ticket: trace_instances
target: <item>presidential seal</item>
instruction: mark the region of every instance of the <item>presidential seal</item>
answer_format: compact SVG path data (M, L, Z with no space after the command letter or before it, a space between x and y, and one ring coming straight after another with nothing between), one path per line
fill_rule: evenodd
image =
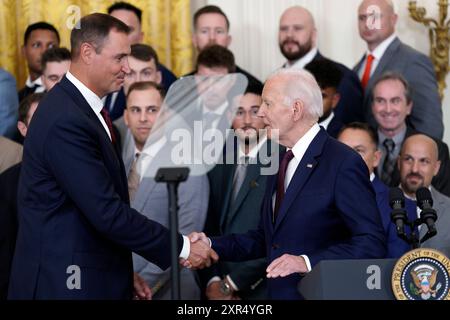
M450 300L449 286L450 278L450 259L446 257L443 253L433 249L424 248L420 248L408 252L399 259L394 267L392 275L392 287L394 295L397 300Z

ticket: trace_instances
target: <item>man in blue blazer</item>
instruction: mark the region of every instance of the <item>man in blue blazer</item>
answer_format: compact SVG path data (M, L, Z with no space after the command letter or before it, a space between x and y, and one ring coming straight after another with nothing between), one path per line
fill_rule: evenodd
M322 101L321 92L313 76L307 71L295 69L282 69L270 77L264 87L259 115L263 118L271 137L287 148L287 152L283 155L277 175L269 179L262 207L261 220L257 229L243 234L235 234L212 239L212 247L222 260L237 261L266 257L269 264L267 270L269 296L273 299L298 299L303 298L296 288L303 274L309 272L320 260L345 259L382 258L386 255L385 238L373 191L371 186L367 167L359 155L348 147L330 137L316 122L322 114ZM208 242L205 234L193 234L190 241L200 240Z
M82 28L73 28L71 35L72 60L69 72L48 94L41 102L27 133L18 194L19 227L8 295L10 299L131 299L133 290L133 271L131 251L136 252L164 269L170 265L169 234L167 229L130 208L125 170L117 148L110 118L103 108L101 98L123 85L124 74L129 72L127 56L130 52L129 29L124 23L108 15L95 13L84 17L80 21ZM193 267L209 264L210 249L189 243L189 238L178 235L178 247L182 249L179 257L194 262ZM150 293L146 290L137 291L140 298L148 298Z

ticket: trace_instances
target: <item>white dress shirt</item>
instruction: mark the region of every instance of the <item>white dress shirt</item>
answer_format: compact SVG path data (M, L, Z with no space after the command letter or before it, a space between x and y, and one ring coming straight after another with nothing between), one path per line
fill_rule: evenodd
M313 60L316 55L317 55L318 51L317 47L313 48L305 55L304 56L293 63L286 62L283 66L283 68L293 68L302 69L309 63Z
M68 71L66 75L67 79L72 82L86 100L102 124L105 130L110 138L111 140L111 135L109 131L108 127L100 112L103 108L103 103L101 98L99 97ZM183 247L179 257L184 259L188 258L190 251L190 241L187 237L183 235Z
M379 44L372 52L368 51L366 53L366 63L363 63L358 71L358 75L361 80L366 66L367 61L367 57L370 53L374 56L374 60L372 62L370 76L372 76L385 52L391 43L395 40L396 36L397 35L393 34L392 35Z
M35 89L34 93L40 93L45 91L45 87L43 84L41 76L40 76L33 81L32 82L30 76L28 76L28 77L25 84L27 87L32 88L36 85L39 86Z

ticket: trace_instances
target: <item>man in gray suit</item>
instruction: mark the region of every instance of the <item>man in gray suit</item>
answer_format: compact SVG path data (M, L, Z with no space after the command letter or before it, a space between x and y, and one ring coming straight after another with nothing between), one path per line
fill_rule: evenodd
M135 151L131 158L123 159L128 177L128 185L130 194L131 206L149 218L167 227L169 223L168 204L168 193L165 183L156 183L154 179L145 175L149 167L156 164L161 155L162 149L168 146L167 138L162 135L149 145L145 145L154 124L158 117L164 96L164 89L154 82L135 82L129 89L126 108L124 112L124 120L133 137L132 146ZM204 176L190 176L187 181L180 184L178 201L179 207L179 231L188 234L196 230L202 230L206 217L209 190L208 177ZM144 278L152 290L154 299L170 299L171 295L170 288L170 269L163 271L155 265L137 255L133 255L134 271ZM200 292L194 271L186 268L181 270L180 279L181 299L200 299Z
M390 0L364 0L358 8L358 25L361 38L367 43L368 50L353 70L358 74L365 89L364 104L363 104L366 115L366 120L375 127L376 123L370 109L372 99L371 94L373 85L377 78L387 71L395 71L403 75L412 88L413 109L409 118L410 126L414 129L442 140L444 130L443 125L441 103L434 69L430 59L423 54L401 42L395 34L395 27L397 20L397 16L394 11L393 5Z
M438 158L438 148L436 142L428 136L421 134L416 134L407 138L403 144L401 152L398 161L398 165L401 177L401 187L406 197L416 200L416 192L420 187L425 187L430 189L434 203L433 208L436 210L438 219L435 224L437 231L437 235L426 241L422 245L422 247L434 248L441 251L448 256L450 256L450 198L437 191L431 184L431 180L437 173L441 164ZM427 227L423 224L420 228L420 239L424 236L427 231ZM417 212L419 216L420 209L418 207Z

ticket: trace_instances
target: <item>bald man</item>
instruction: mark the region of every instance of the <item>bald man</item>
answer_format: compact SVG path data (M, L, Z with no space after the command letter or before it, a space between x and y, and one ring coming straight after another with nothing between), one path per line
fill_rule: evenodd
M324 59L329 60L321 55L317 47L317 31L315 25L314 19L308 10L300 6L294 6L285 10L280 19L279 32L278 36L280 51L287 60L283 67L286 68L298 68L302 69L311 62ZM345 124L355 121L364 121L364 113L362 107L363 92L359 81L356 74L342 64L330 60L342 72L342 79L339 84L338 89L341 98L334 110L334 114L336 118Z
M450 198L437 191L431 184L432 179L437 173L441 164L438 158L438 147L435 141L426 135L420 134L416 134L407 138L404 143L398 161L398 165L401 177L401 182L400 186L405 194L405 196L414 200L416 199L415 193L419 188L424 187L429 188L431 192L433 200L433 207L436 211L438 216L436 223L437 235L423 243L423 247L435 248L442 251L448 256L450 256ZM420 227L420 239L424 236L427 230L426 226ZM419 216L420 209L418 207L417 212Z
M427 56L404 44L400 40L395 34L395 29L397 18L392 2L387 0L363 0L358 9L358 24L360 36L367 43L367 51L354 68L362 82L365 92L363 105L366 119L372 126L376 126L375 120L370 107L372 103L371 91L376 80L388 71L394 71L400 73L408 82L412 90L413 108L409 120L411 127L416 130L427 134L438 139L442 139L443 129L442 112L435 72L431 61Z

